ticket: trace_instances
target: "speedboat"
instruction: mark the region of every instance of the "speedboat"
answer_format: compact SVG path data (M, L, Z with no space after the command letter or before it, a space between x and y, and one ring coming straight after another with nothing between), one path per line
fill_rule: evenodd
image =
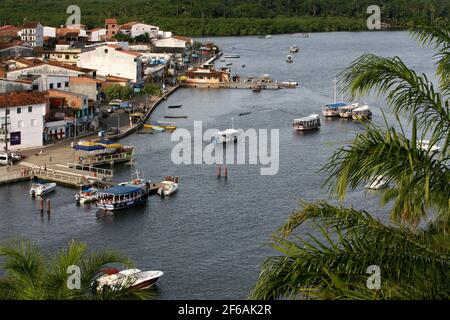
M56 183L44 182L35 182L37 183L33 183L31 187L29 192L31 196L43 196L51 192L56 190Z
M293 63L294 61L292 55L288 55L286 58L286 62L289 63Z
M215 137L214 138L217 143L223 143L236 142L238 138L239 133L238 130L234 129L225 129L227 130L217 132Z
M352 114L352 119L355 120L367 120L372 118L372 113L369 106L367 105L366 105L353 109Z
M292 53L298 53L299 51L299 47L297 46L291 46L290 51Z
M380 175L376 177L366 185L366 188L369 189L374 190L378 190L387 186L388 184L387 180L383 178L385 177L382 176Z
M161 182L161 187L158 189L157 194L161 196L169 196L175 193L178 189L178 183L177 183L173 181L165 181Z
M320 128L321 123L320 122L320 118L318 114L312 114L306 117L295 119L293 121L293 126L295 130L300 131L304 131L316 129Z
M97 279L93 284L94 288L97 292L101 292L105 290L111 290L111 291L127 289L146 289L150 287L157 282L160 277L164 274L162 271L142 271L138 269L129 269L121 271L111 268L110 267L109 272Z
M98 195L98 189L89 187L91 188L83 189L78 193L75 196L76 202L81 204L90 203L97 201Z
M326 117L334 117L339 116L339 114L340 108L345 106L348 104L341 102L338 103L328 104L322 107L322 114Z
M352 103L354 104L347 105L339 108L339 116L343 118L352 118L354 109L358 108L359 104L357 103Z
M441 149L440 146L436 145L432 145L430 149L431 142L429 141L431 140L422 140L417 142L417 147L425 151L427 151L429 150L434 153L436 152L440 152Z

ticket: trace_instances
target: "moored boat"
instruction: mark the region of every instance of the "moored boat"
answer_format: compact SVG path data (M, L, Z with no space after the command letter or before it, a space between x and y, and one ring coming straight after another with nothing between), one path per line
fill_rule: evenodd
M97 201L98 193L98 189L90 187L88 188L82 188L79 193L78 192L75 196L76 202L82 204L91 203Z
M291 56L293 55L288 55L286 58L286 62L289 63L293 63L294 61L293 57Z
M140 185L128 185L119 185L102 191L98 193L97 207L103 210L108 211L114 211L124 209L138 205L146 202L149 195L150 184L145 184L145 188Z
M342 107L346 106L346 103L341 102L330 104L323 106L322 110L322 114L326 117L334 117L339 116L339 109Z
M229 55L225 55L224 58L228 58L231 59L236 58L240 58L240 55L236 54L227 54Z
M39 181L41 182L37 182L33 183L31 187L29 192L31 196L43 196L47 194L56 190L56 183L54 183L43 181Z
M142 271L138 269L130 269L119 271L117 269L113 269L113 271L110 271L106 274L97 279L93 284L94 288L96 292L101 292L105 290L111 290L111 291L127 289L127 288L134 289L146 289L155 284L158 280L164 273L161 271Z
M214 140L218 143L223 143L236 142L238 138L239 132L235 129L225 129L227 130L219 131L217 132L215 138L214 136Z
M295 45L290 47L290 52L293 53L298 53L299 51L299 47Z
M359 104L357 103L353 103L339 108L339 116L343 118L352 118L354 109L358 108Z
M369 106L367 105L362 106L354 109L353 108L352 115L353 120L367 120L372 118L372 113Z
M158 189L157 194L161 196L169 196L173 194L178 191L178 183L174 182L176 181L167 180L162 182L161 183L161 187Z
M321 123L320 122L320 118L318 114L312 114L306 117L295 119L293 121L293 127L298 131L304 131L316 129L320 128Z

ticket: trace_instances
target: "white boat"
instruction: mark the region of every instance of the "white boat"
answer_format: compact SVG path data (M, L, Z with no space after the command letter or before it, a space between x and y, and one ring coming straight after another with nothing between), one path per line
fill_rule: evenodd
M230 58L228 59L236 58L240 58L240 55L234 54L227 54L229 55L224 55L224 58Z
M369 106L367 105L362 106L354 109L353 108L352 115L353 120L367 120L372 118L372 113Z
M265 39L270 39L273 37L271 35L267 35L266 34Z
M217 132L215 138L214 136L214 140L218 143L223 143L236 142L238 138L239 133L238 130L234 129L228 129L221 131Z
M95 281L93 285L97 292L100 292L107 289L113 291L117 290L121 290L129 288L134 289L144 289L148 288L158 281L158 280L164 273L161 271L142 271L138 269L128 269L123 271L111 272L102 276Z
M369 189L374 190L378 190L387 186L388 184L387 180L383 178L385 177L382 176L380 175L376 177L366 185L366 188Z
M298 131L304 131L316 129L320 128L321 123L320 122L320 118L318 114L312 114L306 117L295 119L293 121L293 127Z
M131 177L133 178L129 181L122 182L117 185L121 186L137 186L144 190L148 190L151 184L151 180L145 179L140 177L140 172L136 170L134 173L135 178Z
M345 106L348 104L341 102L337 102L339 103L328 104L322 107L322 114L326 117L332 117L339 116L339 114L340 108Z
M293 56L292 55L288 55L286 58L286 62L289 63L293 63L294 61Z
M173 181L165 181L161 182L161 187L158 189L157 194L161 196L169 196L173 194L178 191L178 183L177 183Z
M291 46L290 48L290 52L293 53L298 53L299 51L299 47L295 45L296 46Z
M78 193L75 196L76 202L82 204L91 203L97 201L98 197L98 189L94 188L86 188L88 189L83 189Z
M339 116L343 118L352 118L354 109L358 108L359 104L357 103L353 103L339 108Z
M429 151L428 150L434 153L436 152L440 152L441 150L440 146L433 144L430 149L431 142L429 141L431 140L422 140L417 142L417 147L425 151Z
M56 190L56 183L44 182L35 182L37 183L33 183L31 187L29 192L31 196L43 196L51 192Z

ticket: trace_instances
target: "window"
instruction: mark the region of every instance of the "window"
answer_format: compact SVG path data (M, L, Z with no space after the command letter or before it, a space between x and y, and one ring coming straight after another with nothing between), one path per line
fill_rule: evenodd
M65 55L65 59L68 60L70 59L70 55Z
M32 127L36 127L37 125L37 120L35 119L31 119L31 125Z
M24 127L24 123L23 120L19 120L18 123L18 128L23 128Z
M8 109L6 109L6 115L9 115L10 114L10 110Z
M65 82L65 87L68 88L69 86L69 82Z
M28 112L31 113L32 111L32 106L29 106L28 108Z
M57 88L61 88L61 83L57 83Z
M108 53L108 49L105 49L104 52L106 55Z
M17 108L17 114L20 114L21 112L21 108Z
M54 84L52 83L50 83L49 88L52 89L54 88Z

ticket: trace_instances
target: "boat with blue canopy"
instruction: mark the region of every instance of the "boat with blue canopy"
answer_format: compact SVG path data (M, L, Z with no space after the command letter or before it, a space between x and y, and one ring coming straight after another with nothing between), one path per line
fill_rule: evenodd
M326 117L334 117L339 116L339 108L343 107L347 105L347 103L342 102L338 102L336 103L328 104L322 107L322 114Z
M119 185L102 191L98 193L97 207L103 210L108 211L114 211L124 209L138 205L146 202L149 195L150 185L149 183L144 187L137 185L136 186L130 185Z

